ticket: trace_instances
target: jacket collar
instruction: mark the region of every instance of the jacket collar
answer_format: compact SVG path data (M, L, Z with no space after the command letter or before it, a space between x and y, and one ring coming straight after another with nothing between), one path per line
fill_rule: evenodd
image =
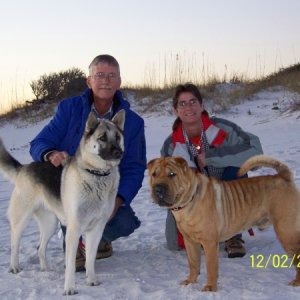
M222 145L228 134L227 132L217 126L209 117L206 111L204 112L203 112L201 117L204 131L205 131L206 138L211 148L212 147L218 147ZM182 144L186 143L185 142L182 129L182 122L179 122L177 127L175 129L172 134L172 140L174 147L177 142L178 142Z
M114 96L112 108L112 118L119 110L123 109L127 111L130 107L130 103L128 101L124 99L121 90L117 90ZM93 99L93 91L89 88L85 90L82 95L86 102L87 100L89 104L89 107L92 107Z

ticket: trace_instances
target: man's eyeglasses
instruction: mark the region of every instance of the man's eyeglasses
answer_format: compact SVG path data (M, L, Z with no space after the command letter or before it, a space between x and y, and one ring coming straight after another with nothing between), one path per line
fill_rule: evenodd
M95 81L98 81L103 80L107 78L110 81L114 81L118 79L119 77L119 75L115 73L107 73L107 74L103 72L99 72L94 75L91 76L93 77Z
M199 102L197 98L193 98L187 101L178 101L177 107L181 109L187 108L187 107L191 106L191 107L196 105Z

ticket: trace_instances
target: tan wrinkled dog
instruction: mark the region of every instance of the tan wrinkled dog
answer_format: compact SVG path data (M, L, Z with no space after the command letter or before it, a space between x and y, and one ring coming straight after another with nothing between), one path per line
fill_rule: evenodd
M161 206L171 209L179 229L183 236L187 253L189 266L189 277L180 283L186 285L196 282L200 271L200 249L202 244L206 259L207 281L202 290L207 291L217 291L219 241L226 241L235 234L256 225L264 225L267 219L273 224L277 237L285 250L293 258L293 262L296 268L296 278L289 284L295 286L300 285L300 194L295 185L292 174L287 166L276 160L265 156L259 155L247 160L239 171L240 177L252 169L258 167L270 167L277 170L277 175L260 176L229 181L219 181L213 178L209 178L201 174L197 174L191 169L183 158L177 157L158 158L152 160L148 163L151 191L154 202Z

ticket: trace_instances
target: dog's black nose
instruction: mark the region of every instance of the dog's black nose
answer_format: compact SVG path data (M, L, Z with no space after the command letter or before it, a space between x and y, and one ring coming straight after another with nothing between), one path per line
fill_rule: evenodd
M122 148L115 148L112 150L112 154L115 159L120 159L122 157L123 153L124 152L120 149Z
M166 190L165 186L161 184L156 184L158 185L155 185L153 189L154 191L155 196L159 199L160 199L160 200L164 198L166 191Z

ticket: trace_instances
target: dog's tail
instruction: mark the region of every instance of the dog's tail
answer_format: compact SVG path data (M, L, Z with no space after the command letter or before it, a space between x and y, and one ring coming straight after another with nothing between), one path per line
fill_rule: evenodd
M254 168L263 167L267 167L272 168L276 170L279 176L281 176L284 180L289 181L293 181L293 175L288 166L277 160L263 155L257 155L247 160L240 168L239 173L238 171L238 176L242 176L246 174L249 171Z
M0 137L0 170L10 181L15 182L17 175L22 166L16 159L12 157L6 149Z

